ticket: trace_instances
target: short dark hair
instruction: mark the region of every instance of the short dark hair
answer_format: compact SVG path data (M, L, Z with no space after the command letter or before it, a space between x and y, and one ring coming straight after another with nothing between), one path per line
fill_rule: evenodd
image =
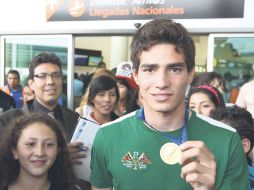
M251 143L251 148L249 151L249 153L252 149L254 144L254 132L253 121L251 113L249 112L244 108L242 108L236 105L232 106L231 106L223 108L216 108L210 117L217 120L227 124L236 129L242 139L245 138L249 139L249 140Z
M218 79L219 83L223 85L224 87L225 85L225 81L222 75L218 73L213 71L214 72L204 72L198 75L196 79L194 84L193 85L197 86L206 84L211 85L212 81L216 79Z
M133 64L133 67L137 72L140 64L140 57L143 51L147 51L153 46L159 44L171 44L175 46L177 52L182 52L185 57L185 62L187 67L187 71L190 72L194 68L195 64L195 46L193 41L188 31L179 23L177 23L172 20L158 19L159 20L154 20L147 23L137 30L133 37L131 45L131 60Z
M46 114L40 113L24 113L19 117L18 117L7 127L5 129L1 135L1 144L0 148L1 152L0 157L0 189L4 189L6 187L16 179L19 172L20 166L19 161L15 160L12 153L12 150L17 148L16 147L19 139L23 131L28 125L39 122L44 124L50 128L54 132L56 136L59 150L59 152L54 163L50 169L49 168L48 178L52 186L58 189L63 189L68 190L72 189L75 183L75 179L71 162L70 162L66 139L63 134L57 121Z
M57 65L59 68L62 74L62 70L61 65L62 64L60 59L56 54L47 52L43 52L41 53L40 53L32 58L32 59L29 66L29 75L28 79L33 79L34 73L35 68L40 65L42 64L49 63L55 65Z
M116 81L113 77L105 75L100 75L102 76L98 76L93 79L92 80L89 85L88 99L87 102L88 105L93 105L92 101L99 92L112 89L113 87L116 91L117 103L119 99L119 94L118 87Z
M74 75L74 79L78 79L79 78L78 73L75 72Z
M18 71L16 70L9 70L7 74L8 77L9 74L13 74L17 76L19 81L20 79L20 75Z
M252 125L254 124L253 121L251 113L244 108L240 107L236 105L232 105L234 106L229 106L224 108L220 108L216 109L216 111L210 116L217 120L228 122L233 122L237 120L243 119L247 122Z

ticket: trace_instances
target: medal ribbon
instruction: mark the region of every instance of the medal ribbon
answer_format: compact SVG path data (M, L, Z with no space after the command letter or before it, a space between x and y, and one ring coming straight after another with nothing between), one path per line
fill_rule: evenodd
M139 111L141 111L140 115L138 117L144 121L148 126L156 131L160 132L163 136L167 138L171 141L178 145L182 144L182 143L186 142L187 138L187 129L186 129L189 116L189 110L187 109L185 109L185 112L184 123L182 127L182 130L180 138L179 136L173 136L164 132L160 131L148 124L145 120L144 112L143 108Z

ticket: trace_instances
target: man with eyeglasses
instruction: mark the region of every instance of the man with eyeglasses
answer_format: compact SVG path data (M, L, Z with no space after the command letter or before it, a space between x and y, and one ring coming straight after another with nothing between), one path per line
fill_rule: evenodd
M76 125L79 115L75 112L64 107L58 104L58 99L62 93L63 73L62 75L61 63L60 59L54 54L50 53L40 53L32 59L29 68L29 72L28 83L30 87L35 93L35 99L33 103L25 106L21 111L17 109L10 110L3 113L0 117L0 133L3 128L7 126L10 121L21 114L21 112L39 112L47 114L54 118L61 123L62 129L68 141L69 141ZM80 152L80 147L84 145L80 142L75 142L73 143L69 143L69 149L71 161L75 164L81 164L79 159L86 157L85 152ZM86 184L82 189L86 189Z

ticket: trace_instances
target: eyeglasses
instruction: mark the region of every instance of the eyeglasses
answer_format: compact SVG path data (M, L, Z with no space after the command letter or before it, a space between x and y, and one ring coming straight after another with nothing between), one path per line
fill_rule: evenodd
M52 79L53 80L61 80L63 78L63 74L61 73L55 73L49 74L45 73L42 73L38 74L32 76L35 77L41 80L46 80L48 76L49 78L49 75Z

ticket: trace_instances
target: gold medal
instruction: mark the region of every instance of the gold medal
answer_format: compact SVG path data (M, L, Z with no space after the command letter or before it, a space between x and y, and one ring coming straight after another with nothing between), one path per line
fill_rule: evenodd
M160 150L160 154L161 158L166 164L173 165L179 162L180 160L181 155L181 151L178 145L174 143L167 143L163 145Z

